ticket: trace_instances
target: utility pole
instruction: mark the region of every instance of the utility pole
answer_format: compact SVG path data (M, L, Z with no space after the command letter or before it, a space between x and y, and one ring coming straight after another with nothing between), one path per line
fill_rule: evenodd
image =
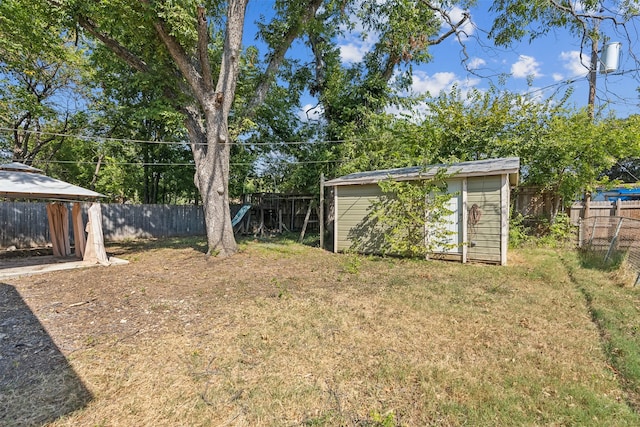
M591 35L591 57L589 75L589 86L588 109L588 114L591 120L594 120L595 110L596 84L599 60L598 62L599 26L599 20L596 19L594 25L594 29Z

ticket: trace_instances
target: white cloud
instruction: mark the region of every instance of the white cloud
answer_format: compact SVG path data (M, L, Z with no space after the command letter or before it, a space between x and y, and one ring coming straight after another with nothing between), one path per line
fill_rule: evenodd
M562 74L558 73L553 73L552 76L553 80L557 82L561 81L565 78L564 77Z
M456 24L462 20L463 16L467 11L456 6L455 6L449 11L449 15L453 23ZM472 20L467 20L459 29L463 34L460 35L463 40L474 34L475 28L471 21ZM448 28L445 29L448 30Z
M543 74L540 73L540 63L537 62L534 57L529 56L525 55L520 55L518 61L511 66L511 72L514 78L528 78L529 76L536 77L541 77Z
M463 90L479 85L480 79L460 79L454 72L441 72L435 73L431 76L422 71L414 71L413 77L412 92L421 94L428 93L432 96L437 96L443 91L448 91L455 85L456 85Z
M369 51L369 46L365 44L361 43L355 43L351 42L340 46L340 55L342 63L355 63L361 61L366 53Z
M379 38L379 34L374 31L367 31L363 22L352 9L349 13L349 26L343 25L340 28L340 33L344 35L339 39L338 43L340 50L340 57L342 62L347 64L360 62L366 53L370 51ZM353 7L358 8L357 4Z
M567 52L561 52L560 59L563 63L563 68L568 70L569 77L575 77L587 75L588 71L590 62L590 56L583 56L582 61L580 60L580 51L569 51Z
M486 61L483 59L478 57L474 57L469 60L468 64L468 68L471 69L477 69L486 65Z
M305 104L298 113L299 119L303 122L317 121L322 120L324 112L323 108L317 104L314 105L310 104Z
M457 78L454 72L440 72L436 73L431 76L421 71L415 71L413 77L412 91L418 93L428 93L434 96L436 96L443 90L452 86Z

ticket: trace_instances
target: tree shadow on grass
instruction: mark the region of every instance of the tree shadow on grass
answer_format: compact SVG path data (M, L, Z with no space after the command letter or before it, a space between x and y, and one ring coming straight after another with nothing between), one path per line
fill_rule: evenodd
M106 251L111 255L118 256L127 255L141 251L157 249L193 249L198 252L207 253L207 243L205 236L197 237L175 237L152 239L141 239L121 241L105 242Z
M53 421L71 412L84 407L92 398L91 394L33 313L14 287L0 282L0 426L39 426Z

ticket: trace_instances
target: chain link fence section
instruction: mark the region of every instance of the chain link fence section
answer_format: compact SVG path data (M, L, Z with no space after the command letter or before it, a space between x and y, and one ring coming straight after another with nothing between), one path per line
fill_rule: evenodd
M583 250L587 250L594 254L602 256L605 263L611 260L620 254L625 254L627 265L633 269L637 275L635 286L640 282L640 220L624 217L608 217L596 216L579 220L579 229L578 246Z

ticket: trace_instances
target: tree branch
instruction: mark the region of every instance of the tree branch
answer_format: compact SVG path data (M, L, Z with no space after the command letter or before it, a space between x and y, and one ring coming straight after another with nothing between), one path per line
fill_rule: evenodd
M78 19L78 24L88 32L102 42L107 47L126 63L134 69L140 72L149 72L149 67L145 62L123 46L113 38L109 37L98 30L94 23L92 23L87 17L80 16Z
M430 1L422 0L422 2L426 7L434 12L438 13L450 28L448 31L441 35L436 39L427 40L425 45L430 46L437 45L441 43L452 35L455 35L459 37L460 28L471 19L468 12L464 12L462 18L456 23L453 22L449 13L441 7L433 4ZM389 55L382 71L382 76L384 80L388 82L392 78L395 67L400 61L402 59L397 55Z
M208 50L209 34L207 24L206 14L204 6L199 5L197 9L197 18L198 48L199 61L201 66L204 91L209 92L213 87L213 80Z
M247 110L247 116L251 117L255 116L256 110L265 100L268 90L275 79L276 74L283 62L286 53L295 39L299 36L304 24L314 17L322 3L322 0L310 0L306 12L301 18L297 25L293 25L289 26L288 30L282 38L282 42L276 47L270 56L269 62L261 80L256 89L255 96L250 100Z
M169 53L175 62L182 75L188 83L201 105L205 104L205 94L202 76L190 61L188 55L178 41L172 36L169 33L165 27L164 23L158 16L151 22L155 30L163 44L166 46ZM149 8L150 6L150 0L138 0Z
M246 7L248 0L229 0L228 5L225 41L218 80L216 88L216 105L222 107L224 118L228 115L234 98L239 66L239 57L241 49Z
M447 23L450 26L450 30L445 33L438 38L433 40L427 41L428 45L435 45L439 44L445 40L453 34L457 34L459 30L464 24L470 20L470 16L468 12L464 12L462 19L458 22L454 24L449 13L439 6L435 6L429 2L423 0L423 4L433 11L438 13Z

